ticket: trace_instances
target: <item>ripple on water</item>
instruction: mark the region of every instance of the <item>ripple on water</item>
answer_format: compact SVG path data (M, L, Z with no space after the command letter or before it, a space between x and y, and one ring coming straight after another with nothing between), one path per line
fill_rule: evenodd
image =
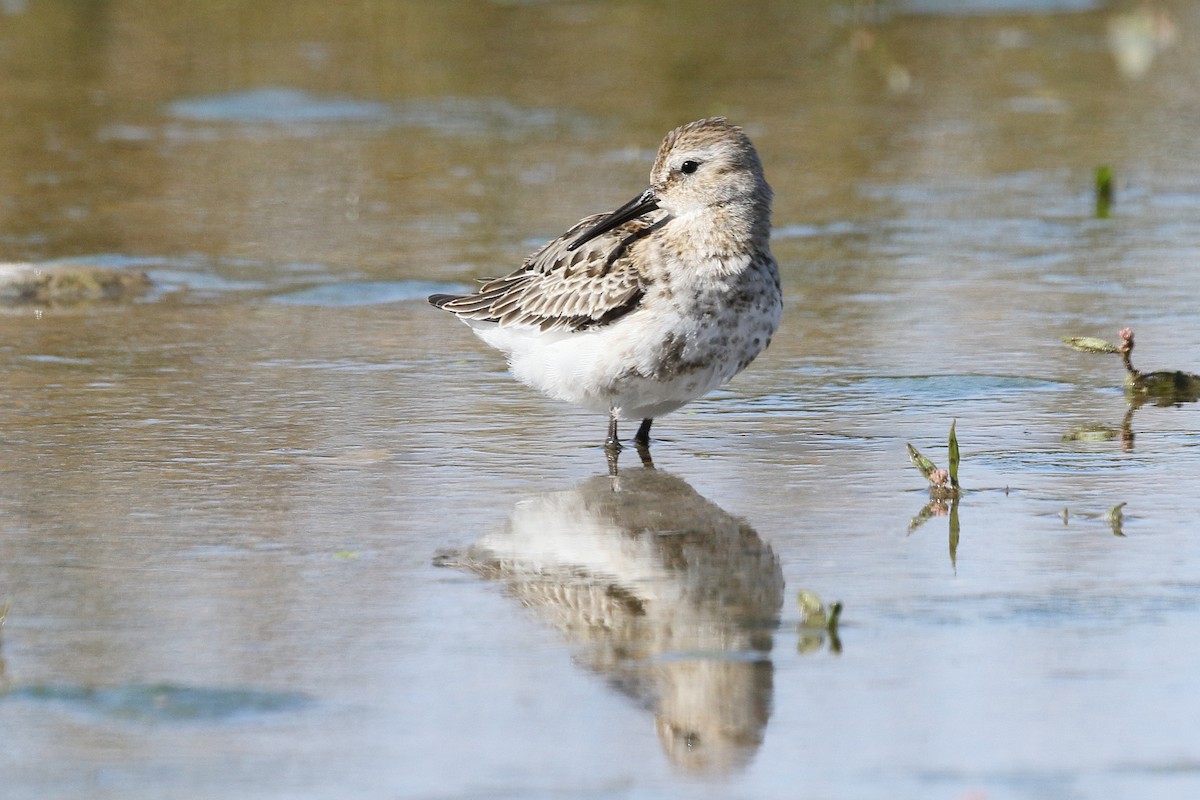
M939 597L914 598L910 603L902 602L887 612L906 624L950 626L984 623L1009 624L1025 627L1032 625L1056 626L1074 622L1117 628L1123 624L1142 621L1163 615L1190 611L1195 606L1200 585L1169 581L1163 583L1129 587L1118 584L1098 585L1071 584L1072 592L1057 591L1051 592L981 592Z
M262 691L249 689L192 687L161 683L157 684L131 684L106 688L88 687L68 684L36 685L17 688L0 697L0 700L37 702L62 706L80 712L113 718L144 722L172 722L221 721L244 716L304 709L313 701L307 696L299 693Z
M1092 11L1099 7L1097 0L903 0L899 5L905 12L917 14L956 15L999 14L1048 14Z
M948 406L974 402L1001 403L1022 402L1030 393L1061 392L1074 388L1071 384L1054 380L1016 376L979 374L905 375L838 375L811 379L820 386L823 407L844 411L891 413L897 411L922 413ZM792 413L798 408L804 408L815 395L812 390L799 397L794 392L772 393L760 399L762 406Z
M262 88L246 91L181 99L167 105L169 113L176 117L189 120L252 123L277 123L382 120L389 114L388 106L382 103L358 100L339 96L320 98L303 91L286 88Z
M341 96L320 96L289 87L265 87L247 91L183 98L168 104L167 111L172 117L185 122L241 125L252 130L270 129L275 135L284 130L293 135L316 132L331 124L352 124L390 128L395 127L422 128L445 134L469 135L484 134L491 136L555 127L565 122L580 127L580 120L566 117L557 110L522 108L499 98L446 97L392 104ZM195 132L170 128L166 134L180 138L195 138Z
M1030 391L1055 391L1069 388L1070 384L1052 380L1017 376L978 374L937 374L909 376L873 376L855 380L850 386L851 390L872 396L884 398L906 397L951 402L994 399L999 395L1015 395Z
M287 305L334 307L348 307L391 303L424 299L431 293L465 291L465 287L459 284L415 280L409 281L375 282L346 282L323 285L271 297L271 302Z

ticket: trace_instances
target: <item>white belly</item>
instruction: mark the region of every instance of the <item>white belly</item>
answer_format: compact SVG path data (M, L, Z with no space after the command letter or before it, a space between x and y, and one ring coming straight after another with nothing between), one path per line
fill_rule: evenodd
M604 414L614 413L624 419L654 418L675 410L728 381L764 349L779 322L780 305L778 298L736 315L685 315L662 304L647 304L616 321L595 330L544 333L534 329L471 321L470 325L485 342L506 354L514 377L551 397Z

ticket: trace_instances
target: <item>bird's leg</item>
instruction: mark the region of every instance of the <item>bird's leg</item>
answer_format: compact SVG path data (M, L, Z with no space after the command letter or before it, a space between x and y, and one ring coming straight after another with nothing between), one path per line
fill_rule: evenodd
M640 448L648 448L650 443L649 433L653 422L653 418L644 418L634 438L635 444Z
M615 408L611 413L608 430L608 434L605 443L605 449L611 453L618 453L622 448L618 436L618 418Z
M622 447L618 438L618 418L615 408L611 413L608 430L608 434L604 446L609 473L610 476L616 477L618 473L617 470L618 458Z

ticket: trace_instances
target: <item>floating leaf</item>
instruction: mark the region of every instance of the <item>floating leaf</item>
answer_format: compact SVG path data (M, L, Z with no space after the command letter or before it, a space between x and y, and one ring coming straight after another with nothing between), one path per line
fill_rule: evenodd
M1063 337L1062 341L1074 349L1081 352L1096 353L1119 353L1118 347L1102 339L1094 337Z

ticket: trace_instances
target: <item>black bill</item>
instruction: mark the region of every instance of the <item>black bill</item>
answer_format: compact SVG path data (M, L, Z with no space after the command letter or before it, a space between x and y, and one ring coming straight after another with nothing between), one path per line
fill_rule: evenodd
M637 197L617 209L581 233L567 248L570 252L600 235L613 229L626 222L658 208L658 202L653 189L649 188Z

